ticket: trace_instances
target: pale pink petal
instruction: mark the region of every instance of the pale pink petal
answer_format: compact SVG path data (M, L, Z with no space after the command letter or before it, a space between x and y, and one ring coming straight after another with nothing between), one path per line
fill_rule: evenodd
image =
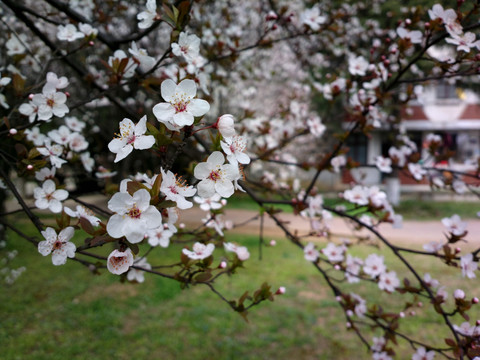
M234 187L232 182L227 180L225 181L217 181L215 184L215 189L217 193L223 197L227 198L231 196L234 192Z
M56 213L60 213L62 210L62 203L59 201L55 199L51 199L53 200L50 200L48 207L49 208L51 212Z
M187 112L191 113L192 115L196 117L198 116L202 116L208 112L210 108L210 104L206 101L202 99L192 99L187 106Z
M155 139L154 136L150 135L144 135L136 138L134 144L134 148L140 150L148 149L152 147L155 143Z
M185 111L184 112L180 112L173 115L173 122L179 126L183 127L184 126L189 126L193 124L194 120L194 119L193 115Z
M52 249L52 248L51 244L47 241L40 241L38 245L38 250L41 255L46 256L50 254Z
M135 126L135 135L137 136L145 134L146 130L147 130L146 123L147 119L146 115L144 115Z
M52 264L56 266L63 265L66 263L67 257L65 252L62 248L62 250L55 250L52 254Z
M124 214L132 207L134 202L131 195L125 192L121 192L113 195L111 199L109 200L108 204L108 208L115 213Z
M116 157L114 161L115 163L122 160L128 156L133 150L133 146L130 144L129 144L125 146L118 151Z
M153 206L149 206L142 214L142 219L146 222L148 230L149 229L151 229L159 227L162 223L162 217L159 211Z
M53 194L53 197L57 200L62 201L68 198L69 193L68 192L68 191L62 189L58 189L60 190L56 190Z
M56 189L56 187L54 181L50 179L48 179L43 183L42 187L46 194L50 194L54 192Z
M66 253L69 258L73 258L75 257L76 245L71 242L69 242L64 245Z
M117 214L113 214L108 221L106 229L107 229L107 233L113 238L119 238L123 236L124 235L123 228L123 216Z
M116 138L112 140L111 140L108 145L109 150L114 153L118 153L127 143L127 139L125 138Z
M67 242L68 241L73 237L74 233L74 228L70 226L61 231L58 235L58 239L63 242Z
M125 236L128 241L133 244L141 242L144 239L145 235L145 229L137 227L138 226L126 226L125 229Z
M169 79L166 80L161 83L161 95L163 99L167 102L171 102L173 101L177 86L173 80Z
M207 161L210 165L214 167L218 165L223 165L225 161L225 159L222 153L218 151L214 151L208 158Z
M197 87L195 81L188 79L186 79L181 82L178 85L176 89L177 92L184 92L187 97L187 98L191 99L196 96ZM162 95L163 97L163 92Z
M214 195L215 193L215 182L209 179L205 179L200 182L197 186L198 191L198 195L204 198L208 198Z
M139 210L141 211L145 211L150 205L151 196L149 192L145 189L140 189L133 194L133 201L136 205Z
M128 119L129 118L124 118L119 124L120 132L122 137L125 137L129 135L132 129L133 130L135 126L135 125L132 120Z
M162 122L169 121L172 119L176 112L174 106L169 103L160 103L155 105L153 108L153 112L158 121Z
M208 163L204 162L201 163L197 164L195 168L194 169L194 176L198 179L203 179L210 175L212 168Z
M40 198L35 201L35 206L39 209L44 209L48 208L49 204L49 201L45 198Z

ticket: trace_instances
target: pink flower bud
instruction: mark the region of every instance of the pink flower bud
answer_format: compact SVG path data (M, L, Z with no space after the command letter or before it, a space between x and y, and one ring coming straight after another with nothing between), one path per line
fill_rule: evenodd
M407 18L405 21L406 26L407 25L410 25L411 24L411 20Z
M346 314L348 317L352 317L354 314L352 310L348 310L347 309Z
M351 326L352 326L350 322L347 322L346 325L347 328L351 328Z
M405 313L404 312L400 312L399 315L400 318L404 318L405 317Z
M276 240L275 241L274 239L270 240L270 244L269 242L270 246L276 246Z
M479 301L480 300L476 297L475 296L472 300L473 305L474 304L477 304Z
M219 268L221 269L225 269L227 267L227 263L224 261L223 261L219 264Z
M216 127L220 132L223 137L233 137L235 134L234 123L234 119L233 115L229 114L226 114L219 117L216 124Z
M456 289L454 292L454 298L457 299L463 299L465 298L465 294L463 290L459 289Z
M186 225L184 223L180 223L179 226L180 229L184 229Z
M29 94L28 98L30 99L28 100L32 100L34 96L34 94Z
M422 302L418 302L417 305L419 307L423 307L423 303Z
M279 287L275 294L280 295L281 295L285 294L286 290L286 288L282 286L283 287Z
M89 43L89 46L94 46L94 41L89 41L88 45Z
M337 296L336 295L335 300L338 302L342 301L342 297L341 296Z
M415 316L416 314L416 312L412 310L412 311L409 312L410 317L411 316Z
M480 326L480 320L476 320L476 326Z
M10 135L16 135L18 131L14 128L11 128L9 131Z
M69 92L65 92L65 94L67 98L70 97L70 93Z
M29 170L33 170L33 165L29 164L28 166L27 164L27 169Z
M339 270L341 269L339 265L337 263L334 267L334 269L338 271Z
M222 206L225 206L227 204L227 200L226 199L222 199L220 202Z

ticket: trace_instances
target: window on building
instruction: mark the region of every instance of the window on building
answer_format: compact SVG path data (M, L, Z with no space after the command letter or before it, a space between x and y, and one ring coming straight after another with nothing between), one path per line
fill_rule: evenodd
M355 161L361 164L367 164L367 146L368 138L363 134L354 134L349 137L347 141L347 145L349 149L347 156L351 157Z
M441 100L450 99L458 99L457 91L455 85L444 81L437 83L436 90L436 95L437 99L443 99Z

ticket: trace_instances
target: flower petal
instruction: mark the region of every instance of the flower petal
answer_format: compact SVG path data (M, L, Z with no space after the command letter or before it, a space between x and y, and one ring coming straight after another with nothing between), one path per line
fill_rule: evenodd
M183 92L187 97L187 98L191 99L196 96L197 87L195 81L194 81L190 79L186 79L179 83L176 89L177 92Z
M206 101L202 99L193 99L188 103L187 107L187 111L196 117L198 116L202 116L208 112L210 108L210 104Z
M176 89L177 85L176 84L173 80L169 79L166 80L161 83L161 95L163 99L167 102L172 102L174 99Z

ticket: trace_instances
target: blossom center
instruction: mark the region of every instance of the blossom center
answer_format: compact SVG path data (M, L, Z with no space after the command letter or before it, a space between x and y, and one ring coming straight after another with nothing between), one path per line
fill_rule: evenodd
M46 100L46 104L50 107L53 107L55 103L54 99L50 98Z
M221 177L221 171L219 170L215 170L217 171L211 171L211 172L208 177L211 180L215 182L219 180Z
M141 214L141 212L136 205L135 203L132 208L129 210L128 215L129 217L137 219L140 218Z
M60 240L56 240L53 245L53 247L52 245L53 250L59 250L61 249L63 244Z

